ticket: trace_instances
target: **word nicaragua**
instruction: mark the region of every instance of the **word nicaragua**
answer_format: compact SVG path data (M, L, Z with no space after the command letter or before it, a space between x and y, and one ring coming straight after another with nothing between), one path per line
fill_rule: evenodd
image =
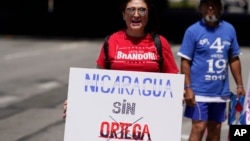
M141 96L163 97L165 97L168 95L172 98L173 96L171 86L171 81L167 79L158 78L144 77L132 76L115 74L111 75L105 74L94 74L86 73L85 75L84 92L95 93L114 94L122 94L135 95L137 94Z
M100 130L100 137L105 138L107 138L112 139L110 138L116 139L141 140L146 140L151 141L150 133L149 128L147 124L142 125L138 123L132 124L134 123L117 122L113 122L109 123L108 121L104 121L101 123ZM148 139L145 139L146 138Z

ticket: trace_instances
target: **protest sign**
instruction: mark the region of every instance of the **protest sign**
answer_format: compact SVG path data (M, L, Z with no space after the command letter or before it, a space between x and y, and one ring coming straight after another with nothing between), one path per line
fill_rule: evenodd
M65 128L64 141L129 141L133 140L150 141L162 141L166 140L175 141L181 141L181 136L182 114L183 108L182 104L184 88L184 75L180 74L154 73L146 72L124 71L98 69L76 68L70 68L68 91L68 104Z

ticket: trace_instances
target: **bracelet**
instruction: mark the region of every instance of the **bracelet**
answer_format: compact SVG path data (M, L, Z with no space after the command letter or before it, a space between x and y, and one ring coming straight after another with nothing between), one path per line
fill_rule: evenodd
M237 89L240 88L244 88L244 86L242 85L237 85Z

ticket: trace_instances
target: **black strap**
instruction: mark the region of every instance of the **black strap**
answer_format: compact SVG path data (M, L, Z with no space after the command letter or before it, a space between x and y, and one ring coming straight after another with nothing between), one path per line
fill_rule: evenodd
M106 69L110 69L109 53L109 48L108 50L109 47L108 42L110 35L109 35L105 37L103 48L104 48L105 60L105 64L106 62L105 67Z
M159 60L159 68L160 72L162 72L163 58L162 49L162 45L160 39L159 34L155 34L154 36L154 40L157 51L160 57Z

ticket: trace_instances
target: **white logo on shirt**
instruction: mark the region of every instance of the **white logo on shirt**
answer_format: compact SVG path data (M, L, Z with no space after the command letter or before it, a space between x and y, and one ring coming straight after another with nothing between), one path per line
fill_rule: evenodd
M117 59L132 60L156 60L156 58L155 54L151 52L139 53L132 53L134 52L126 53L121 52L123 51L118 51L117 54Z
M208 46L210 44L207 38L200 40L199 43L201 45L207 44Z

